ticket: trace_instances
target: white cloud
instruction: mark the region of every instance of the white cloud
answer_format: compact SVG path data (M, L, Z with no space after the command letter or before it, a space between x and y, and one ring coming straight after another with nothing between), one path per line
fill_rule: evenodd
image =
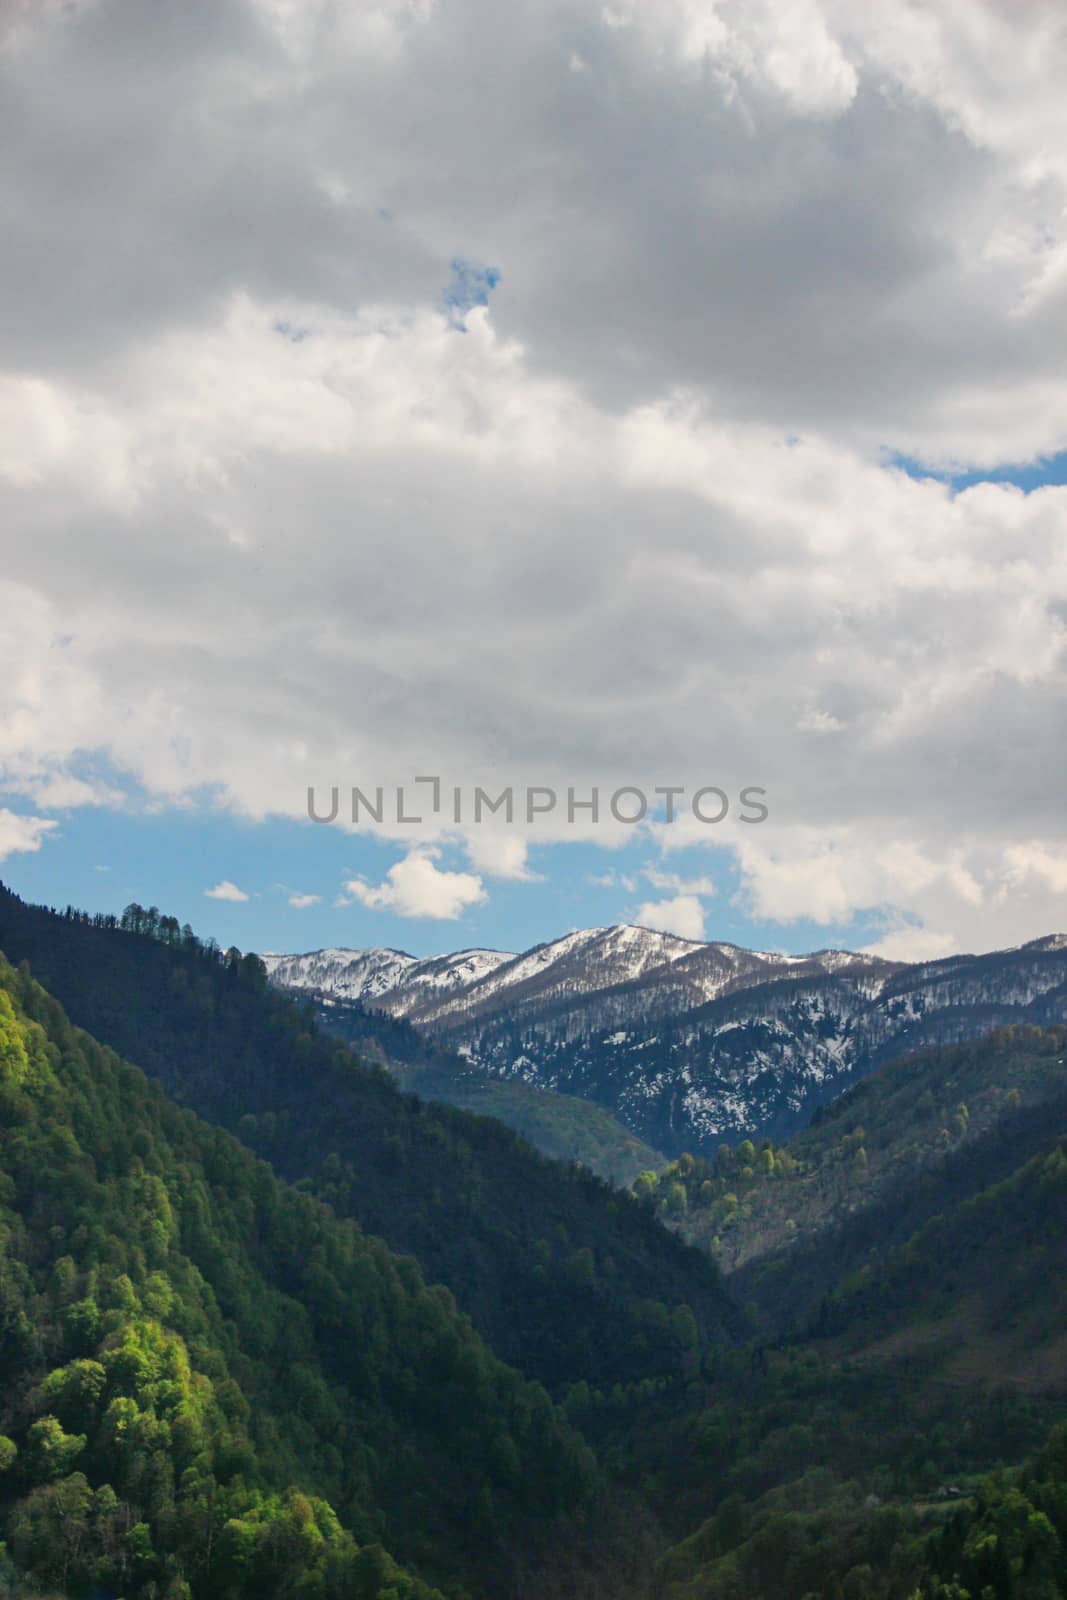
M620 888L631 894L636 891L638 883L637 877L631 874L617 872L613 868L606 873L589 875L587 880L591 886L609 889Z
M829 734L841 731L844 725L840 720L824 710L816 707L809 707L803 713L797 723L797 731L818 734Z
M682 895L709 896L716 894L716 885L714 879L705 875L692 878L685 878L653 866L646 866L643 870L643 876L653 887L662 890L670 890Z
M1064 916L1067 921L1067 849L1052 850L1037 841L1008 847L1004 854L1007 871L1002 894L1006 896L1014 891L1034 887L1064 897Z
M666 0L654 7L637 0L624 0L609 9L614 27L634 27L648 48L663 54L682 72L709 78L728 102L739 102L749 90L780 100L788 111L802 118L834 117L845 111L856 97L858 74L827 25L820 6L812 0L792 0L791 5L775 0Z
M78 556L23 577L11 615L30 620L11 644L10 711L0 726L9 779L36 796L61 783L87 742L163 800L215 784L223 801L252 815L303 812L309 775L407 778L429 765L462 778L493 752L502 781L601 782L758 782L767 788L772 821L746 831L682 830L687 842L730 842L738 850L753 904L764 916L838 921L873 903L917 913L917 896L935 882L959 901L944 856L973 880L988 849L1017 835L1055 851L1064 831L1048 785L1049 753L1064 736L1065 490L974 489L953 499L935 482L918 483L817 440L786 446L768 431L717 424L696 403L649 405L614 420L568 389L537 379L481 313L459 337L432 313L376 326L344 322L294 347L272 333L274 313L245 305L228 331L211 335L236 392L269 392L275 413L302 414L298 390L319 388L349 419L307 441L301 420L290 450L269 430L257 446L255 410L232 423L219 413L220 379L188 396L189 370L176 365L154 413L147 394L130 422L145 431L141 516L161 531L153 544L87 496L57 489L63 529L44 501L19 500L38 533L19 557L27 564L78 521L120 574L112 595L78 581ZM473 866L484 875L526 873L526 840L482 827L466 835ZM871 867L886 849L919 838L935 870L925 875ZM816 741L796 724L797 683L839 731ZM255 535L255 563L219 529L220 498ZM288 526L314 506L319 565L308 567ZM421 419L402 449L376 418L411 408ZM1047 903L1028 897L1029 933L1044 931ZM965 813L976 856L960 855L956 813ZM371 529L405 527L404 558ZM184 461L191 448L206 486L189 491ZM602 823L591 835L610 845L634 834ZM581 837L558 816L537 837ZM188 517L181 540L164 538L179 505ZM519 521L519 537L497 538L500 516ZM360 503L363 529L354 537L344 506ZM204 569L216 573L211 591L193 607ZM474 427L466 410L479 404L493 421ZM616 683L607 664L626 657L630 671ZM517 474L526 485L521 511L512 496ZM999 940L988 918L979 937Z
M121 803L131 780L159 807L201 794L246 816L302 815L308 782L402 783L424 770L518 783L764 784L772 816L761 828L680 826L678 839L734 851L749 905L770 919L835 921L872 907L976 948L1035 935L1063 921L1059 871L1067 836L1052 767L1067 735L1067 491L982 486L959 495L888 468L889 451L974 465L1029 457L1067 445L1067 381L1060 352L1067 279L1067 39L1056 7L823 0L532 3L439 7L218 0L185 36L158 27L151 12L104 1L84 8L20 8L0 29L0 133L10 174L0 326L0 519L13 528L0 587L0 775L35 807ZM438 878L524 877L529 839L634 838L626 828L568 826L556 817L528 836L439 830L469 848L473 875L442 873L426 848L416 858ZM456 252L502 269L501 285L459 332L441 302ZM391 877L365 894L404 896Z
M350 898L373 910L388 910L404 917L456 920L470 907L484 903L487 898L480 878L471 874L442 870L435 864L440 852L432 848L415 848L390 868L383 883L373 887L359 877L346 882L345 891Z
M956 953L959 949L959 942L952 933L919 927L902 926L888 932L880 939L864 947L866 952L892 961L911 962L934 961Z
M250 897L235 884L228 880L222 880L214 887L204 891L206 897L219 901L234 902L247 902Z
M679 894L669 899L657 902L646 902L637 909L631 920L635 925L677 935L684 939L699 941L705 939L705 912L700 900L694 894Z
M738 850L745 884L741 896L758 915L785 922L802 918L826 924L848 920L854 911L898 903L917 905L931 895L949 895L962 907L979 910L985 902L985 888L964 861L964 852L958 847L941 852L910 839L889 838L877 843L865 837L840 836L829 842L814 829L772 846L745 842Z
M321 896L312 893L292 892L288 898L288 903L291 908L298 909L306 909L321 903Z
M519 834L474 828L466 837L466 850L472 865L479 871L498 879L526 882L541 881L540 875L531 871L527 862L528 846L526 839Z
M0 861L14 853L33 853L39 850L42 842L57 825L56 820L17 814L6 808L0 808Z
M670 898L654 902L644 902L630 919L638 925L677 935L682 938L700 941L705 938L705 910L701 898L716 894L716 882L709 876L684 877L652 865L645 865L641 875L653 888L670 892Z

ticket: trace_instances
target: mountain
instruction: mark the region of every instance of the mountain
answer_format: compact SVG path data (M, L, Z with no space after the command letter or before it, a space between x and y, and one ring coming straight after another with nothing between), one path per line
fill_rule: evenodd
M770 1140L723 1149L710 1161L685 1155L658 1174L646 1174L636 1186L680 1231L713 1251L740 1297L754 1301L776 1328L813 1314L823 1297L940 1218L994 1189L1030 1164L1052 1155L1067 1133L1067 1029L1022 1027L997 1030L982 1040L928 1050L878 1068L818 1113L813 1124L776 1149Z
M327 996L343 996L406 1018L434 1041L465 1056L494 1077L519 1080L601 1104L644 1141L671 1154L706 1151L748 1135L780 1138L804 1125L818 1107L885 1060L928 1045L959 1041L1017 1021L1051 1025L1067 1019L1067 938L1057 934L1008 951L915 964L891 963L866 954L827 950L791 957L718 943L695 944L647 929L622 927L579 932L511 958L474 951L471 980L462 982L458 956L419 963L393 952L325 952L303 957L272 957L273 980ZM450 972L449 986L415 980L423 967Z
M734 1494L689 1537L670 1550L659 1565L653 1590L657 1600L837 1600L1061 1600L1067 1593L1067 1428L1060 1426L1021 1468L969 1475L965 1485L942 1486L902 1504L817 1467L749 1502Z
M935 1049L878 1069L830 1105L817 1125L780 1148L724 1150L712 1165L684 1156L645 1191L683 1226L715 1224L739 1240L742 1265L726 1279L735 1292L755 1301L761 1343L708 1363L704 1410L687 1423L647 1414L635 1471L674 1461L660 1489L681 1535L659 1563L653 1591L659 1600L841 1600L1026 1600L1067 1594L1067 1127L1067 1030L1016 1027L966 1045ZM1019 1471L1003 1468L1036 1450L1038 1456ZM708 1463L703 1483L694 1471L695 1462Z
M398 1569L382 1545L450 1591L542 1593L552 1573L524 1573L547 1547L567 1547L567 1522L598 1488L593 1456L541 1389L493 1357L446 1291L426 1286L418 1267L286 1185L236 1141L173 1105L139 1072L70 1024L42 988L0 960L0 1504L17 1573L67 1594L111 1593L176 1600L194 1593L260 1600L264 1594L444 1600L426 1581Z
M311 989L342 999L369 1001L382 999L392 1014L406 1015L409 1009L437 994L448 994L471 985L514 958L503 953L483 950L466 950L450 955L418 960L404 952L388 949L373 949L357 952L335 949L326 949L303 955L263 954L262 959L272 979L281 987Z
M1067 1235L1067 1095L1052 1120L1059 1136L1006 1177L960 1202L930 1187L927 1219L897 1246L869 1249L866 1264L845 1274L804 1333L778 1334L756 1384L748 1378L747 1419L737 1394L723 1399L720 1427L752 1428L751 1410L766 1408L766 1418L732 1476L736 1498L719 1495L718 1510L661 1560L655 1593L665 1600L734 1600L739 1594L779 1600L854 1594L872 1600L1027 1600L1067 1595ZM1033 1424L1058 1423L1043 1451L1021 1471L983 1475L980 1463L1013 1458ZM790 1278L805 1276L811 1257L780 1261L767 1301L790 1295ZM834 1235L826 1235L822 1249L834 1256ZM841 1432L851 1424L855 1445Z
M172 919L135 906L123 920L47 911L0 889L0 948L12 962L26 961L75 1022L156 1078L171 1097L238 1136L287 1180L308 1184L316 1195L400 1252L416 1257L429 1281L444 1283L497 1355L558 1393L573 1382L679 1381L695 1348L740 1337L745 1325L708 1255L670 1233L640 1202L583 1169L547 1160L501 1123L402 1093L387 1074L319 1030L310 1008L269 987L259 959L202 945Z
M271 987L257 957L216 949L158 912L131 906L122 919L44 911L0 890L0 945L24 964L0 975L0 1596L151 1600L667 1600L1064 1600L1067 1529L1065 1327L1067 1312L1067 1030L1017 1026L874 1066L785 1146L744 1141L707 1161L686 1154L627 1194L541 1156L498 1122L420 1100L317 1027L311 1006ZM437 1048L403 1019L376 1017L349 1005L432 1079ZM663 1225L655 1210L703 1240L714 1224L729 1277ZM95 1039L71 1024L35 980L47 975L77 1021L94 1018Z
M323 1029L351 1045L367 1061L378 1061L404 1090L483 1116L492 1116L519 1133L544 1155L567 1162L577 1162L612 1183L628 1188L642 1171L664 1167L665 1158L622 1125L609 1111L589 1101L543 1089L517 1078L496 1079L465 1058L438 1045L403 1018L367 1009L361 1002L312 995L315 1018Z
M273 981L283 987L310 990L333 998L363 1001L377 1009L427 1026L459 1017L493 1016L501 1009L515 1016L569 996L590 994L641 981L642 1004L680 1008L678 996L694 1006L752 982L806 972L892 970L892 966L865 955L841 951L823 951L800 957L749 951L727 944L705 944L629 924L574 932L518 955L486 950L464 950L454 954L420 959L392 949L327 949L300 955L265 954L262 958Z

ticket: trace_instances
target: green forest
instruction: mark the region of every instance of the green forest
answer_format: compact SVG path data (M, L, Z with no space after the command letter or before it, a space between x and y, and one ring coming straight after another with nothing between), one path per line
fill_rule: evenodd
M237 1600L296 1596L402 1600L1054 1600L1067 1594L1067 1086L1064 1030L1014 1030L891 1065L856 1085L787 1146L744 1144L647 1170L627 1193L576 1164L550 1160L496 1120L401 1091L385 1071L321 1030L308 1009L270 989L256 956L217 949L157 912L132 906L121 920L28 906L0 890L0 1403L0 1595L100 1600Z
M478 1573L498 1542L506 1549L526 1521L576 1513L597 1486L594 1459L540 1387L494 1358L444 1288L428 1288L415 1261L397 1256L309 1196L279 1183L269 1168L229 1136L171 1105L144 1076L67 1023L58 1005L27 977L0 968L0 1112L3 1126L2 1307L4 1394L4 1484L12 1496L9 1545L13 1559L36 1577L74 1588L94 1584L168 1595L196 1592L259 1595L267 1570L278 1567L279 1594L299 1579L302 1594L426 1594L381 1555L383 1538L424 1569L454 1580Z

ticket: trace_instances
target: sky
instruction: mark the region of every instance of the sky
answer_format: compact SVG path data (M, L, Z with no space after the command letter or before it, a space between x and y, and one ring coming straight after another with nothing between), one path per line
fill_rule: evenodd
M0 18L0 876L27 899L113 911L139 899L245 950L390 944L418 954L478 945L512 949L615 920L786 951L847 944L911 960L1000 947L1067 928L1067 826L1064 815L1067 538L1067 15L1057 2L800 0L193 0L168 8L115 0L13 0ZM477 787L516 796L515 817L471 815ZM637 823L611 816L610 797L638 789L650 803ZM701 821L690 802L712 788L728 801L721 821ZM347 805L352 787L384 795L381 822ZM309 820L308 788L324 806L338 787L338 821ZM558 803L526 821L525 795L548 788ZM745 820L743 790L761 790L766 818ZM656 789L680 790L672 821Z

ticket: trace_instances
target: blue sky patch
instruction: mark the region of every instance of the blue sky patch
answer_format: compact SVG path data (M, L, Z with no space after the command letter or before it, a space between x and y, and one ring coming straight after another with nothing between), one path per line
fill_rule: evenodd
M916 479L931 478L948 485L953 495L981 483L1011 484L1028 493L1041 488L1067 485L1067 450L1026 463L1009 463L993 468L953 472L933 468L907 455L890 451L886 465L902 470Z
M445 293L444 301L446 309L458 327L463 328L465 315L474 307L488 305L490 295L500 281L502 272L495 266L485 266L462 257L454 257L451 262L452 279Z

